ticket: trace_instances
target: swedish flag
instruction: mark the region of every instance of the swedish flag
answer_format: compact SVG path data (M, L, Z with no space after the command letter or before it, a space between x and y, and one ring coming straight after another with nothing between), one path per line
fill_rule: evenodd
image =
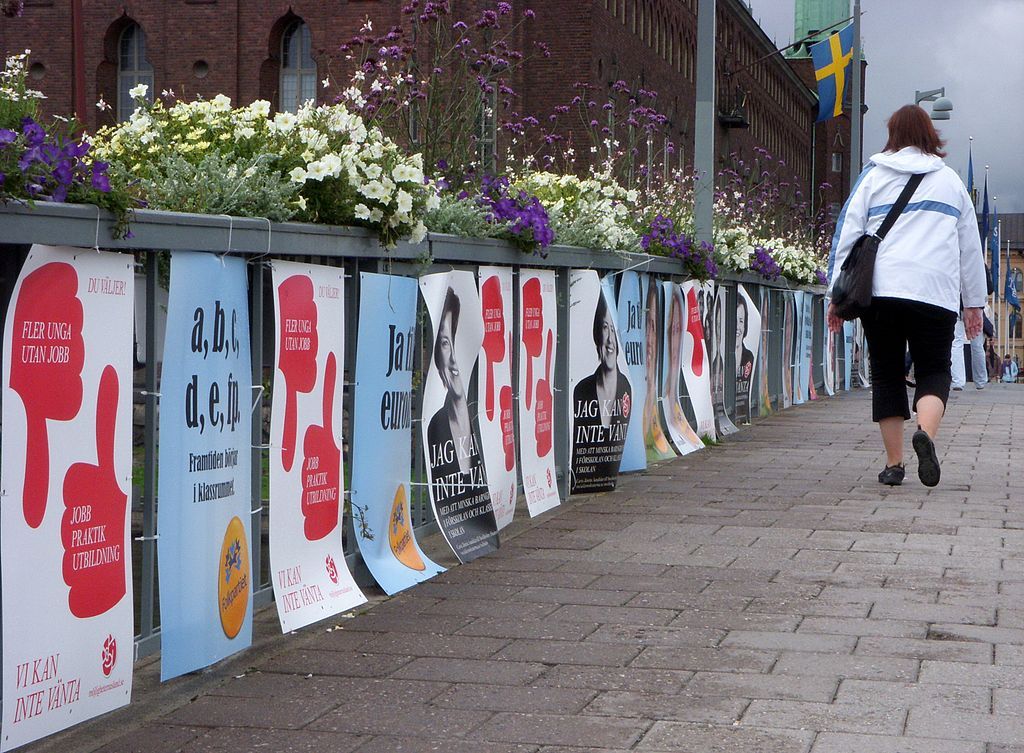
M843 111L842 106L845 87L851 72L851 65L853 50L853 25L852 24L831 35L826 39L811 46L810 50L818 84L819 107L818 122L839 116Z

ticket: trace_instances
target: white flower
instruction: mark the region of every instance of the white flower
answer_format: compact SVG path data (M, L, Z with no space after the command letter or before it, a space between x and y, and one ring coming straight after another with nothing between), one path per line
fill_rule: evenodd
M102 96L101 96L99 100L96 104L96 106L100 111L104 111L112 109L110 105L106 103Z
M387 201L390 197L389 192L381 182L376 180L372 180L363 185L358 188L359 193L370 199L380 201Z
M145 84L139 84L128 91L129 96L135 99L145 98L148 92L148 86Z
M307 180L313 180L322 181L324 177L328 177L330 173L328 167L321 161L315 161L307 164Z
M213 106L217 109L223 111L229 110L231 105L231 99L223 94L217 94L212 101Z
M264 118L268 117L270 112L270 103L265 100L256 100L247 108L254 114Z
M433 191L429 191L426 201L426 211L432 211L438 209L440 206L441 201L439 195Z
M422 183L423 179L422 170L407 164L398 164L392 171L392 176L396 182Z
M378 208L373 208L370 213L369 221L374 222L380 222L383 218L383 211Z
M321 83L322 83L323 88L328 88L330 85L330 81L329 77L327 77L323 79Z
M400 188L397 193L397 201L396 205L399 212L406 213L410 213L413 208L413 199L411 195Z
M243 126L236 130L236 136L239 138L249 138L255 135L255 130L251 127L247 126Z
M304 183L307 178L307 171L301 167L295 167L288 173L292 181L298 183Z
M411 233L410 240L412 243L417 244L423 241L426 235L427 229L422 221L417 221L416 225L413 228Z
M287 112L276 113L273 122L274 126L280 131L284 132L288 132L296 125L297 119L294 114Z
M300 210L305 210L307 205L305 197L299 194L296 199L296 204Z
M365 220L369 220L371 213L369 207L362 203L360 203L354 206L354 216L358 219Z
M362 170L366 177L372 180L378 179L382 173L382 168L376 164L370 164L368 165L360 163Z

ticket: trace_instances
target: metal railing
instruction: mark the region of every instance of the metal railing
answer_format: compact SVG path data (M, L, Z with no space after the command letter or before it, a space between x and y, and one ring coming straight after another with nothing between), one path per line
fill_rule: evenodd
M131 238L112 240L113 219L91 206L39 205L33 209L12 203L0 209L0 285L4 298L3 315L29 243L101 248L134 254L145 285L145 358L135 380L136 405L141 404L142 482L133 494L132 525L137 658L159 651L160 637L156 566L158 512L157 465L157 421L159 378L156 352L157 294L160 281L159 254L173 250L187 250L248 257L253 384L263 384L274 377L273 328L274 309L267 264L270 258L299 258L316 263L344 267L347 278L346 320L349 324L344 365L350 378L355 373L360 271L412 276L454 269L474 269L483 264L512 267L516 291L520 268L553 268L556 278L558 344L554 374L555 394L570 395L568 368L569 271L582 268L611 272L631 268L663 278L684 282L677 260L568 247L551 247L545 257L524 254L505 242L432 235L420 245L401 244L386 252L371 233L355 228L272 222L261 219L139 211L131 223ZM718 282L727 288L725 374L735 374L736 285L741 283L758 303L762 287L769 290L767 311L769 335L769 389L777 409L782 382L782 294L796 288L785 281L769 282L753 274L726 275ZM254 410L252 441L252 571L255 575L254 606L266 605L273 599L265 549L270 500L263 495L268 439L267 401L259 390ZM564 398L555 402L555 459L562 498L568 497L570 402ZM424 486L414 486L411 502L413 522L419 536L437 530ZM372 581L359 555L350 515L345 515L344 548L350 568L362 584ZM821 288L802 288L815 294L814 382L822 385ZM343 404L346 463L350 455L353 390L346 390ZM424 477L423 455L418 432L413 431L413 474ZM735 420L735 381L727 378L727 412ZM420 333L416 371L423 361L423 316L418 317ZM511 369L514 385L518 380L518 350L513 347ZM756 388L749 412L756 417L761 406ZM513 343L519 339L517 314L514 318ZM420 416L420 400L414 398L414 417Z

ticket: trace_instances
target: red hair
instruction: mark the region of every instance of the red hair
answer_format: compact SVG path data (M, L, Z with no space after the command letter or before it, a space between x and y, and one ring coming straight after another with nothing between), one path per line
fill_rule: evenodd
M887 121L888 139L883 151L894 152L909 146L918 148L924 153L942 157L947 155L942 149L945 143L935 129L927 112L917 105L905 105L893 113Z

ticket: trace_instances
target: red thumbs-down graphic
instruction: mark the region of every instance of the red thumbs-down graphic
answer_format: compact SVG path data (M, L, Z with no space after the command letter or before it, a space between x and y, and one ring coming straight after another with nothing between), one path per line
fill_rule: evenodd
M278 367L285 382L285 407L282 443L282 464L285 471L291 471L296 449L297 425L297 393L309 393L315 385L317 372L316 361L318 349L317 322L317 309L313 299L313 285L311 279L304 275L295 275L282 282L278 289L280 318L279 323L279 340Z
M113 366L109 365L103 369L99 385L96 412L96 436L97 464L75 463L67 470L63 485L64 512L61 522L61 539L64 550L62 565L63 579L69 587L69 609L76 617L87 618L102 614L117 604L126 593L124 536L127 507L127 497L117 480L114 463L115 430L118 401L118 376Z
M337 371L335 354L331 351L327 357L323 388L323 416L322 425L310 425L305 432L303 444L302 490L301 510L304 517L304 534L309 541L321 540L336 528L339 519L340 473L340 450L334 439L333 430L333 410Z
M534 384L533 375L533 359L541 356L543 345L543 330L544 326L543 311L543 303L541 295L541 284L539 278L532 278L523 285L522 338L527 355L526 362L526 408L531 408Z
M506 337L504 315L504 306L499 277L495 275L487 279L482 286L481 293L484 328L483 348L486 361L486 387L485 406L488 421L493 421L495 404L494 365L503 361L506 355Z
M81 407L83 390L81 376L85 355L82 335L83 307L77 296L78 276L73 266L62 262L53 262L40 267L25 278L19 293L14 313L10 377L10 387L21 397L26 415L26 454L23 496L23 514L28 525L36 529L43 520L47 502L49 475L49 450L46 419L68 421L76 417Z
M704 357L704 334L696 297L695 289L691 287L687 294L687 331L693 339L693 348L691 364L692 373L698 378L702 376Z
M535 415L535 435L538 457L544 457L550 452L552 445L553 414L552 393L550 385L553 348L553 331L549 329L547 335L547 348L545 362L545 377L538 381L536 389L537 397Z

